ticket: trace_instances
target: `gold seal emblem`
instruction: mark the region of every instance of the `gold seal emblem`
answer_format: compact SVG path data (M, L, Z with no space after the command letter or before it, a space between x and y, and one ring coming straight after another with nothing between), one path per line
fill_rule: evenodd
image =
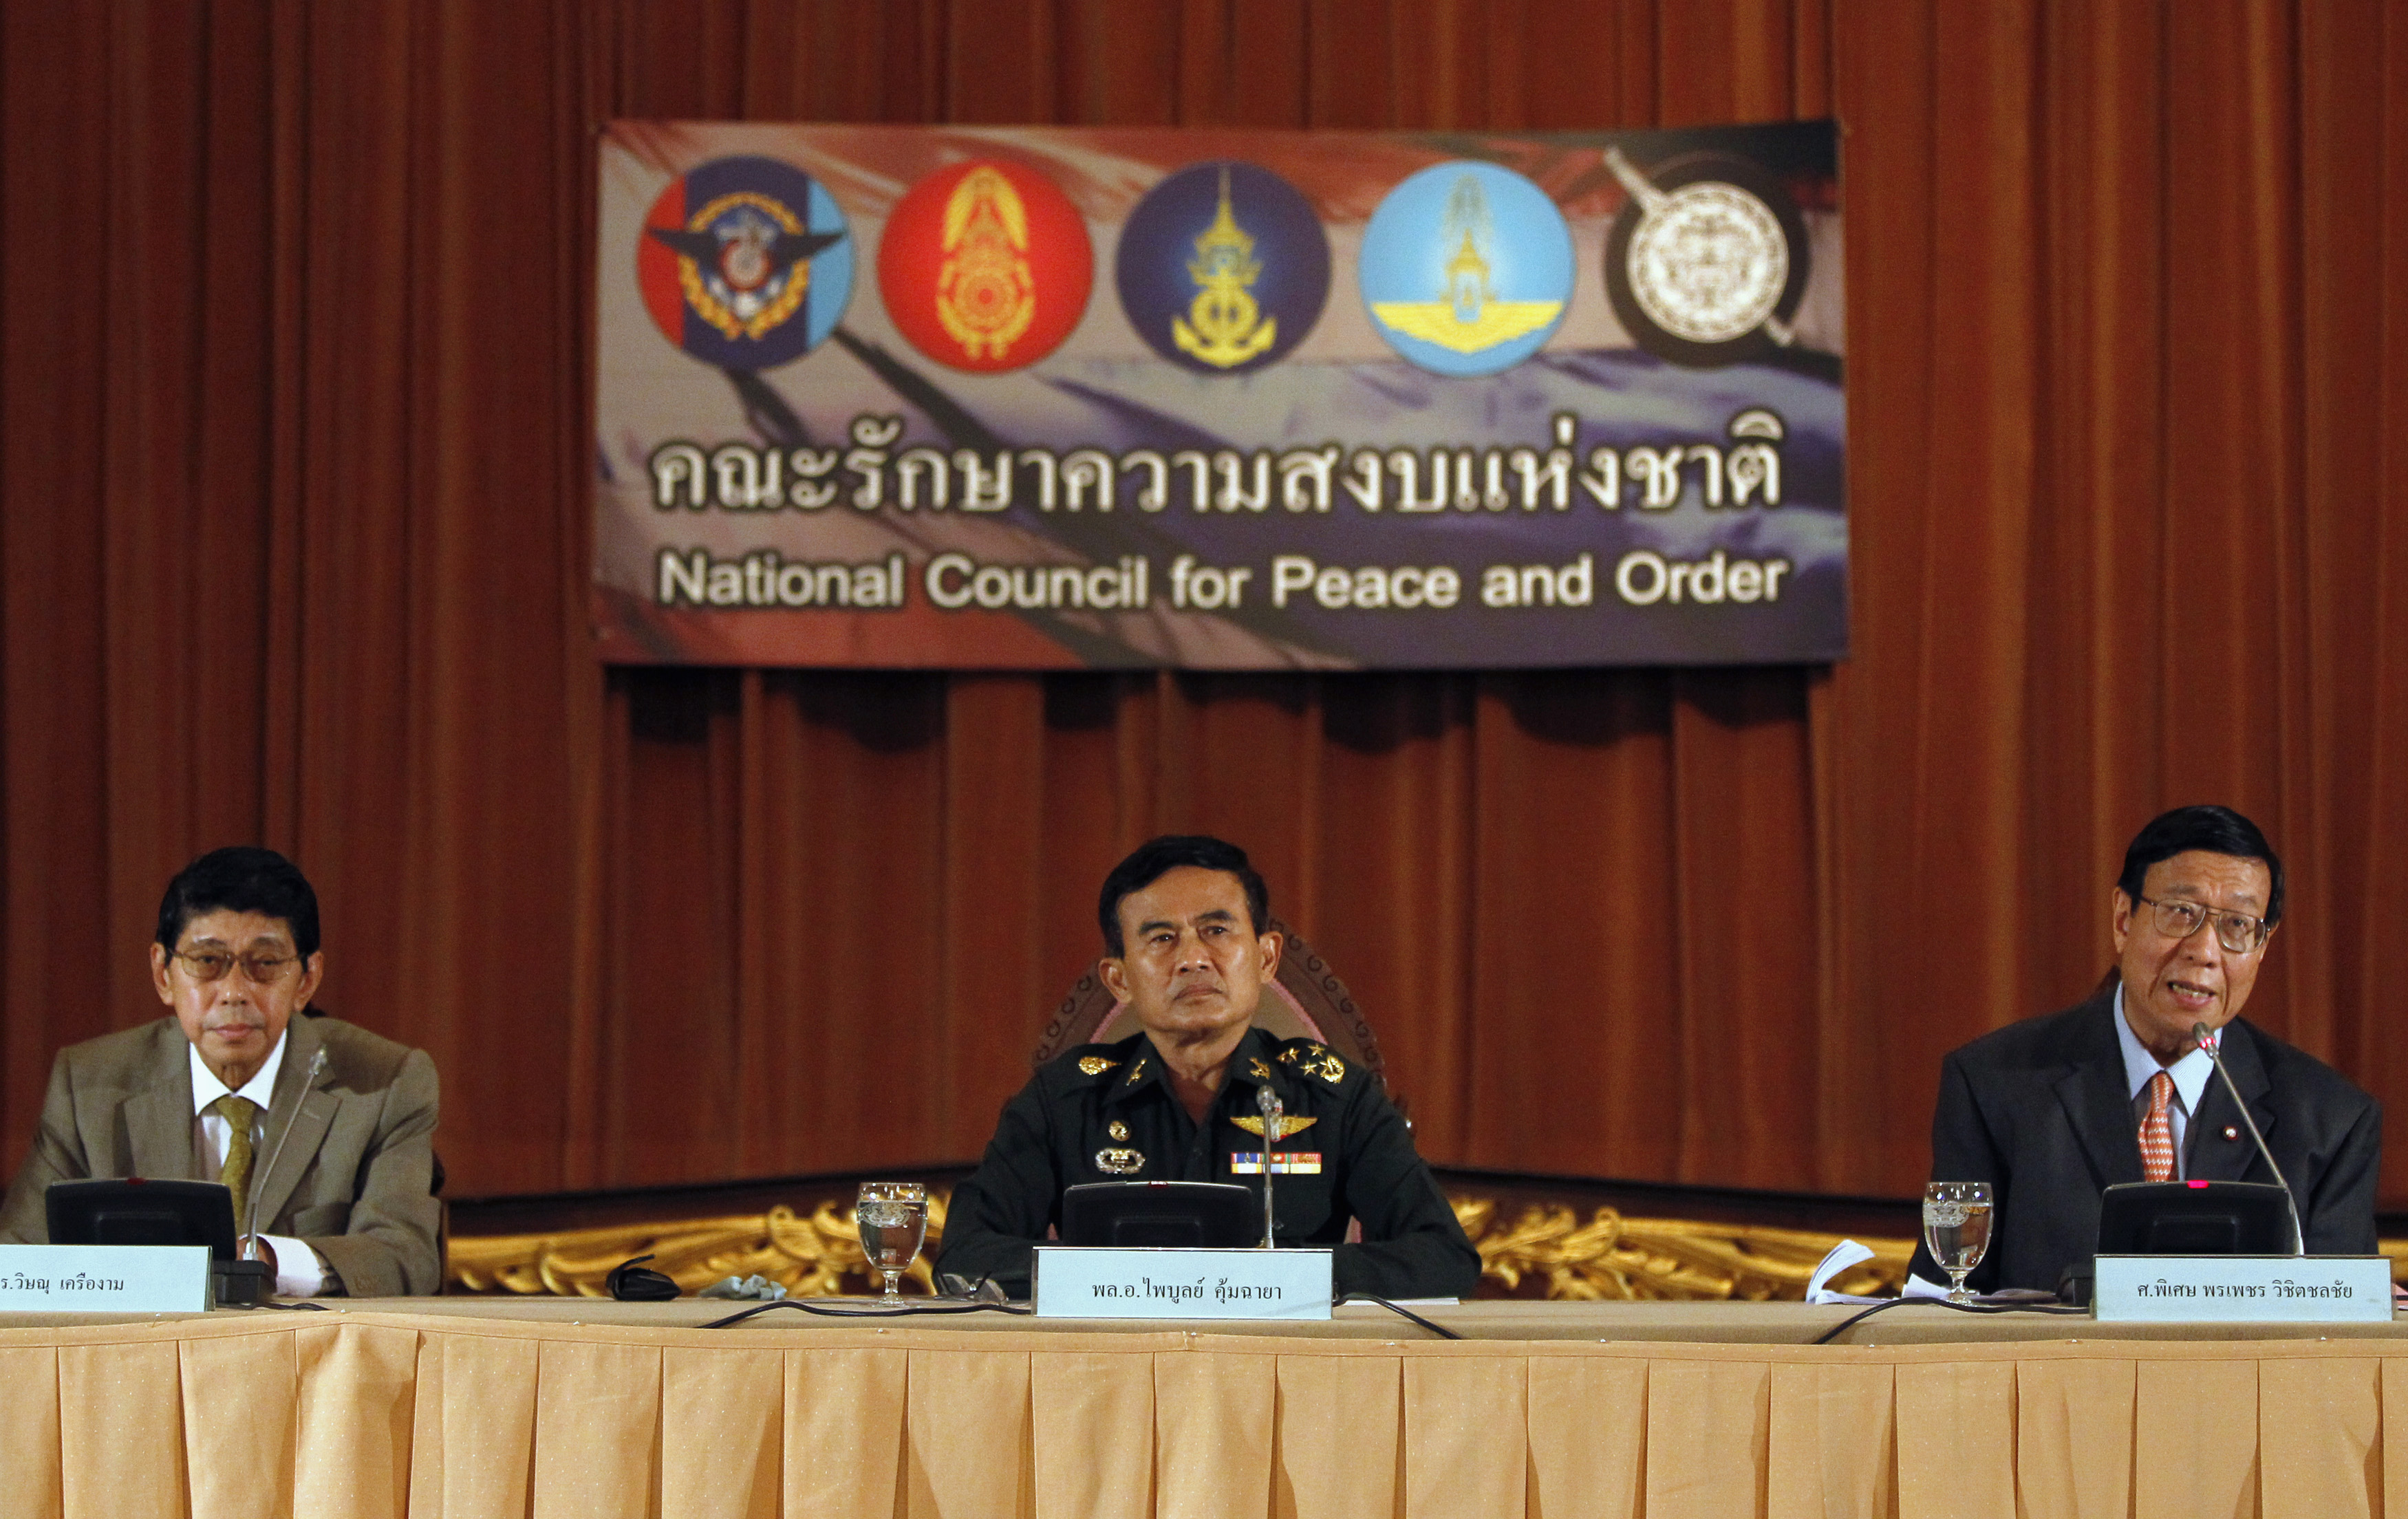
M1318 1116L1282 1115L1277 1135L1270 1136L1272 1142L1277 1142L1310 1127L1318 1122ZM1231 1121L1243 1131L1259 1136L1265 1134L1266 1121L1258 1116L1236 1116Z
M942 239L944 257L938 275L936 307L939 321L972 361L1005 358L1011 344L1028 331L1036 311L1034 280L1026 257L1028 236L1026 210L1018 192L1000 171L983 164L968 173L949 196L944 211Z
M1228 369L1257 357L1276 342L1277 317L1264 317L1251 290L1263 269L1253 254L1254 239L1235 222L1230 201L1226 167L1221 173L1219 202L1214 222L1194 240L1197 255L1187 269L1197 289L1186 318L1173 317L1172 335L1177 347L1207 365Z
M1098 1055L1088 1055L1080 1058L1077 1068L1082 1074L1092 1077L1100 1075L1115 1068L1120 1062Z
M1145 1164L1145 1156L1132 1148L1108 1147L1098 1151L1094 1159L1098 1170L1111 1176L1130 1176L1140 1171Z

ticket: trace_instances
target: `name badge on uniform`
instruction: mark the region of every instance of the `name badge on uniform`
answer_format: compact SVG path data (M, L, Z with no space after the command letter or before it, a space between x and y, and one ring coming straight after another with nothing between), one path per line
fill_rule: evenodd
M1322 1171L1321 1154L1310 1152L1283 1152L1274 1154L1270 1168L1273 1174L1318 1174ZM1264 1171L1264 1157L1261 1152L1234 1152L1231 1155L1231 1173L1238 1175L1257 1175Z

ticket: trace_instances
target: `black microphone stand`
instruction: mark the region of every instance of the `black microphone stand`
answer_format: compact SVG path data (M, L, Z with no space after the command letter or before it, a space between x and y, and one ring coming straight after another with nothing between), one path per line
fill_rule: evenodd
M2245 1102L2222 1061L2217 1036L2202 1022L2194 1024L2191 1032L2198 1046L2208 1053L2212 1065L2223 1082L2253 1139L2277 1182L2284 1189L2293 1225L2296 1257L2305 1257L2303 1234L2298 1199L2284 1176Z

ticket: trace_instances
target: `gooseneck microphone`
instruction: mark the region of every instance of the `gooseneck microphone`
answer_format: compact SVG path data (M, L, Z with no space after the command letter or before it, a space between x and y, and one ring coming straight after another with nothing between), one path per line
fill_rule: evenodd
M1263 1121L1265 1147L1262 1156L1262 1168L1265 1221L1263 1249L1274 1248L1273 1174L1275 1145L1283 1125L1283 1103L1267 1083L1258 1089L1257 1105Z
M2295 1257L2305 1257L2304 1243L2298 1197L2289 1187L2245 1102L2222 1061L2216 1034L2203 1022L2194 1023L2191 1032L2198 1047L2205 1051L2230 1096L2260 1154L2265 1160L2277 1183L2283 1187L2289 1204L2295 1241Z
M296 1102L295 1111L283 1129L265 1168L254 1172L251 1182L243 1239L245 1246L251 1253L247 1258L259 1260L256 1225L265 1180L270 1175L297 1120L300 1101L305 1101L309 1088L325 1067L327 1055L322 1046L313 1053L303 1079L303 1091Z

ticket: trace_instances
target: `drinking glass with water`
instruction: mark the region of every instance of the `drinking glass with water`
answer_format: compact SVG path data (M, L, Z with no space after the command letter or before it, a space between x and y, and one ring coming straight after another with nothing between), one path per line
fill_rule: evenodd
M1983 1258L1990 1237L1993 1214L1992 1188L1988 1182L1931 1182L1927 1188L1923 1207L1924 1236L1932 1258L1951 1277L1950 1303L1970 1304L1976 1299L1964 1286L1965 1279Z
M927 1223L927 1207L924 1186L911 1182L871 1182L861 1184L855 1213L859 1240L870 1266L883 1274L883 1300L899 1303L899 1282L923 1247Z

